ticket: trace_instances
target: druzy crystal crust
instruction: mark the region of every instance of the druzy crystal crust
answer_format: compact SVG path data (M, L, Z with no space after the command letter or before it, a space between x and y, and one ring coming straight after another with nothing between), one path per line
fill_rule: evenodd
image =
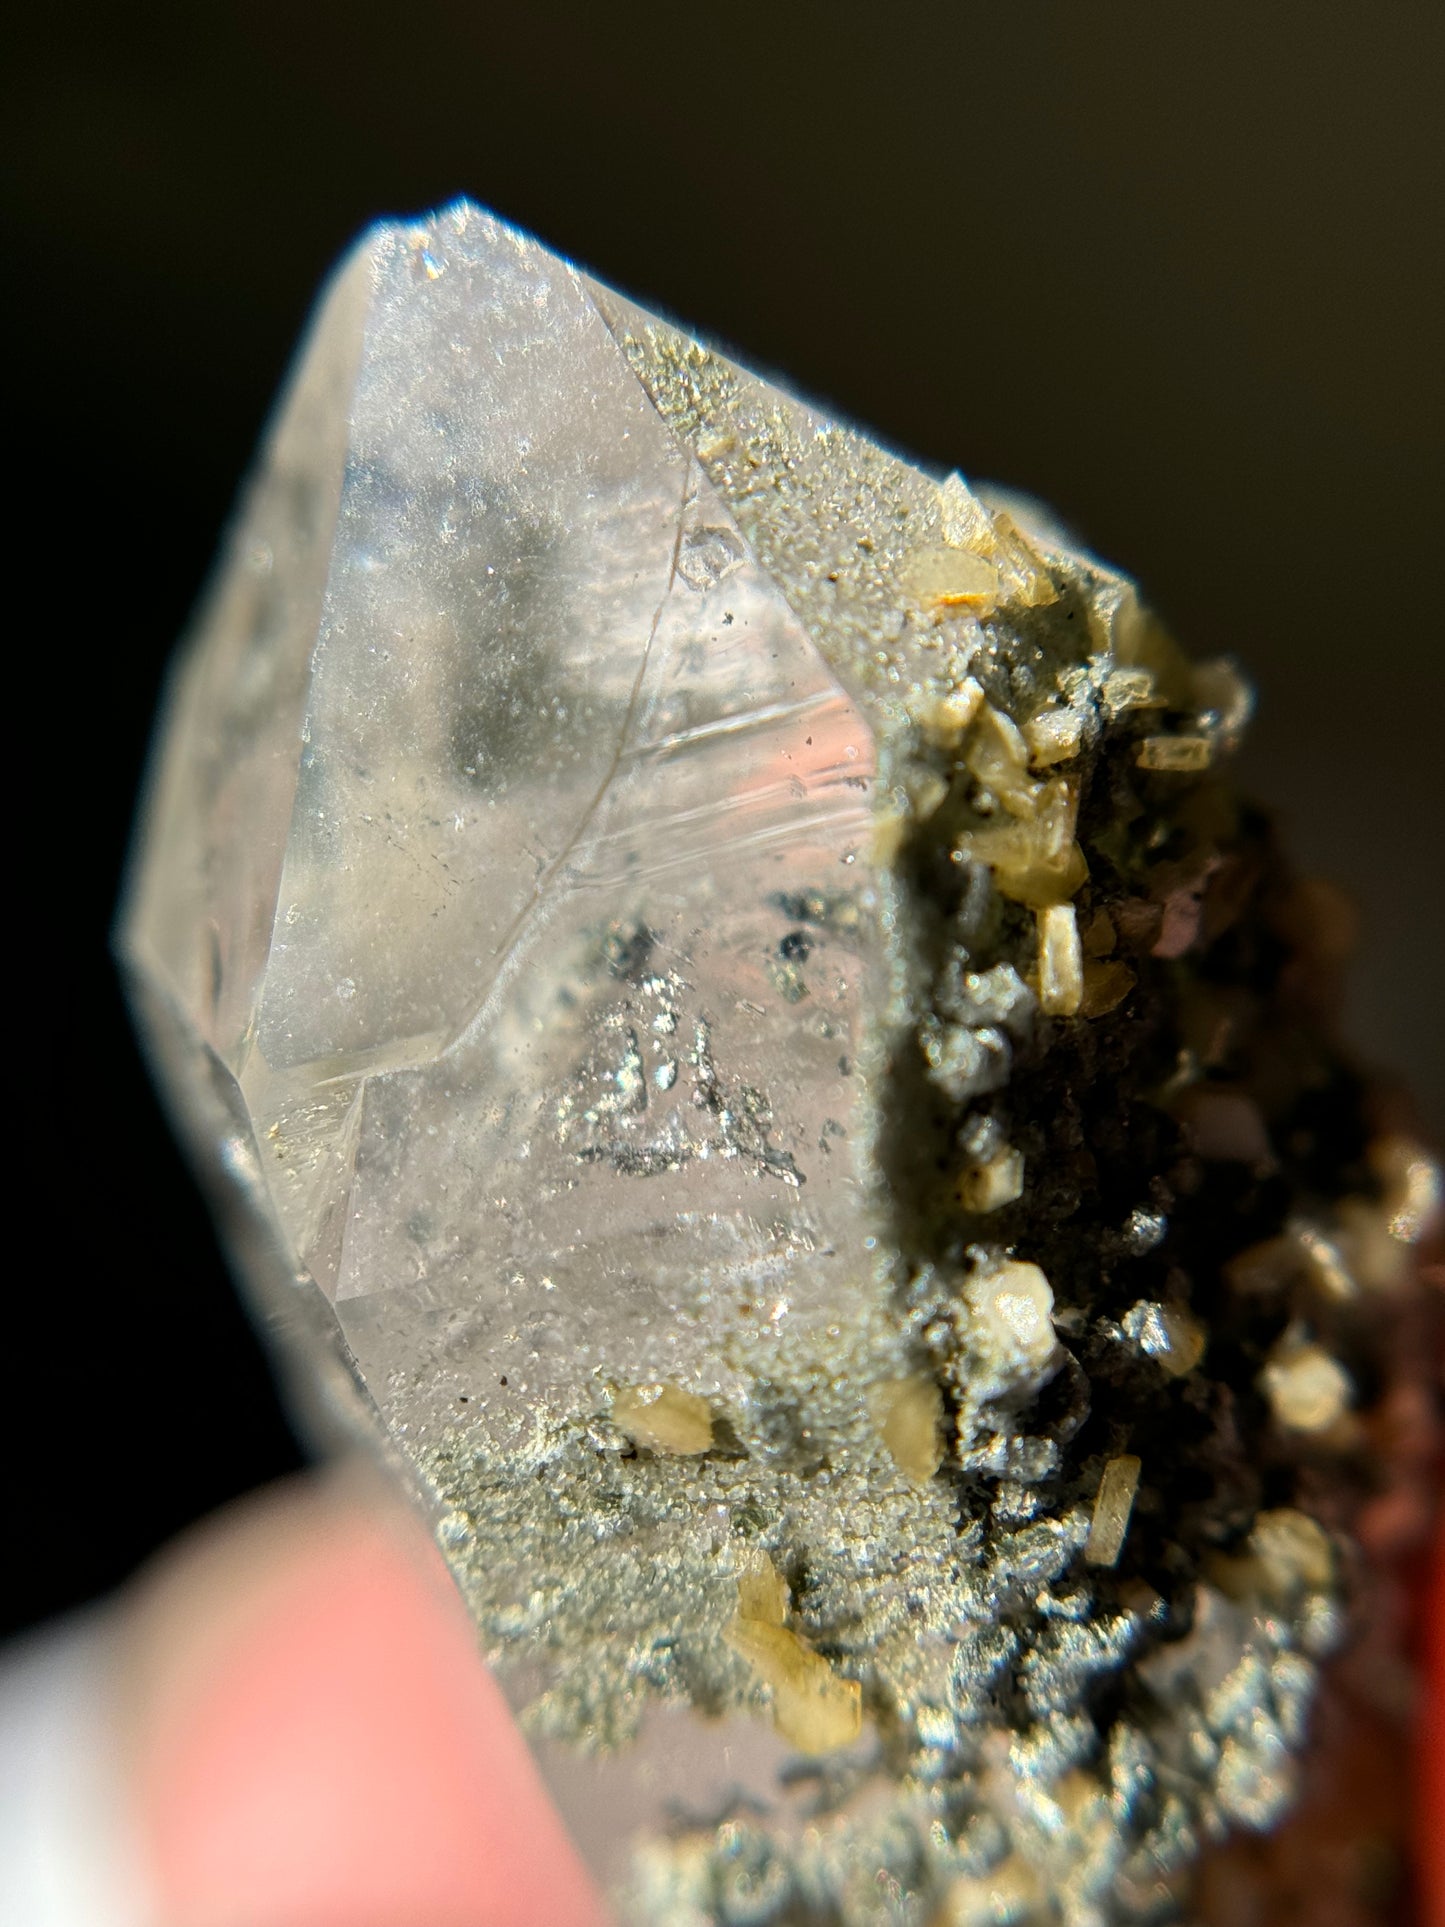
M1036 509L930 476L691 340L464 203L421 225L376 228L323 301L172 689L121 936L145 1024L176 1109L226 1205L243 1267L298 1376L407 1468L568 1823L628 1923L1142 1922L1204 1908L1223 1841L1288 1813L1327 1658L1387 1620L1388 1571L1426 1524L1436 1330L1413 1255L1437 1218L1435 1167L1341 1057L1328 1028L1340 908L1283 866L1266 823L1220 777L1249 703L1230 663L1187 661L1120 576L1079 551Z

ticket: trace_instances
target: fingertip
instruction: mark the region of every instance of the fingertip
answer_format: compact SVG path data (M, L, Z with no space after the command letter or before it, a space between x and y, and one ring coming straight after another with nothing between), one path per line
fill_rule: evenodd
M574 1927L602 1927L606 1918L495 1682L478 1658L470 1625L424 1537L388 1508L305 1493L278 1503L290 1509L209 1549L205 1575L177 1567L150 1608L152 1636L171 1643L150 1665L161 1684L138 1746L139 1803L147 1856L165 1920L177 1927Z

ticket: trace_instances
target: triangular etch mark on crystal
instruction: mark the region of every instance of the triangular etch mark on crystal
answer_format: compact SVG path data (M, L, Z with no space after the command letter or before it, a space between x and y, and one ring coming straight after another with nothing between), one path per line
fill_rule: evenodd
M423 1286L429 1300L481 1290L500 1203L477 1195L534 1138L570 1137L558 1178L599 1153L584 1117L545 1119L597 1045L590 1029L603 1001L639 986L652 1053L663 1035L677 1040L647 1066L653 1083L626 1104L635 1115L606 1154L655 1171L706 1153L706 1135L668 1119L707 1099L705 1069L687 1008L728 1039L740 1018L749 1035L732 1040L758 1086L790 1034L815 1025L835 1125L854 1102L837 1060L853 1047L851 1005L839 1020L847 1035L830 1044L824 1034L834 978L795 971L779 953L798 896L823 891L838 929L792 940L799 951L840 945L838 970L855 971L870 934L848 864L868 833L872 738L707 483L697 480L671 545L680 562L629 709L636 734L619 743L581 835L550 869L511 945L512 965L435 1070L374 1078L367 1105L369 1151L356 1214L359 1227L339 1295ZM429 1180L405 1174L416 1154L447 1175L448 1207L460 1215L449 1231L419 1205ZM441 1105L448 1122L419 1145L407 1122L413 1107ZM397 1221L426 1217L433 1230L393 1248ZM415 1183L419 1212L371 1203ZM636 1206L665 1213L670 1186L659 1181ZM603 1068L596 1075L627 1084L626 1064ZM515 1226L493 1256L518 1249ZM546 1209L524 1234L545 1237ZM773 1180L793 1168L779 1153ZM833 1165L848 1164L841 1141ZM612 1237L615 1254L632 1233ZM805 1162L817 1153L808 1131Z
M350 394L360 350L369 274L365 248L343 265L321 302L290 385L281 400L257 470L243 496L226 549L175 667L150 779L149 844L131 879L120 932L123 944L166 980L202 1036L234 1070L242 1055L269 946L301 749L301 720L342 485Z

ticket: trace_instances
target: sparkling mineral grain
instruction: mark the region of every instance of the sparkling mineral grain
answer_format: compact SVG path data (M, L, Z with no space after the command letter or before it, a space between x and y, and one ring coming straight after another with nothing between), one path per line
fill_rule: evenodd
M1427 1520L1437 1328L1413 1255L1439 1217L1435 1167L1340 1055L1326 1020L1340 949L1328 894L1292 880L1263 821L1223 774L1249 702L1230 664L1186 660L1123 578L1070 544L1038 510L924 472L678 332L471 205L369 234L323 300L169 696L121 937L140 1012L174 1107L222 1199L241 1263L312 1407L382 1440L409 1473L564 1815L628 1927L1053 1920L1071 1927L1220 1916L1238 1839L1281 1828L1317 1723L1345 1735L1373 1679L1401 1699L1391 1573ZM1396 1875L1388 1840L1366 1837L1335 1885L1365 1921Z

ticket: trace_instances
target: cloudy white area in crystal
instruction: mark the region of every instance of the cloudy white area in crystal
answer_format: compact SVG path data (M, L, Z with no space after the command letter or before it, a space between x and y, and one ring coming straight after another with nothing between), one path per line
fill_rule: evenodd
M300 1380L406 1464L565 1817L628 1921L861 1923L1021 1917L1044 1890L1073 1927L1166 1917L1200 1845L1283 1811L1317 1664L1340 1633L1338 1572L1327 1531L1293 1506L1298 1461L1275 1343L1286 1326L1341 1392L1306 1449L1355 1450L1349 1400L1390 1320L1351 1309L1362 1293L1405 1289L1404 1179L1361 1177L1354 1091L1315 1036L1281 949L1230 937L1287 895L1269 839L1216 779L1249 707L1229 664L1189 665L1117 576L1016 500L991 508L956 475L939 481L710 352L476 208L462 203L417 226L378 226L339 272L321 305L170 693L121 934L139 1009L178 1116L220 1192L247 1275ZM1286 996L1316 1056L1265 1067ZM1311 1301L1304 1222L1338 1257L1326 1302Z

